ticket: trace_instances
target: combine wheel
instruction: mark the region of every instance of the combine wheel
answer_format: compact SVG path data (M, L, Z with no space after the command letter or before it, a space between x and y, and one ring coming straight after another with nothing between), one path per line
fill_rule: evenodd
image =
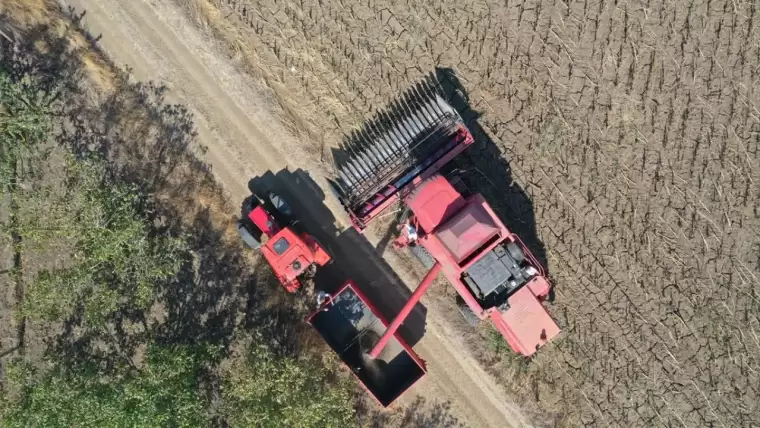
M511 257L518 263L518 265L522 263L525 259L525 255L523 251L520 247L516 242L511 242L506 245L506 249Z
M431 256L423 246L415 244L409 245L409 249L413 256L418 259L425 268L431 269L435 263L435 259Z
M456 301L459 310L464 319L470 326L475 327L479 324L480 320L475 314L472 310L463 299L459 296L457 296Z

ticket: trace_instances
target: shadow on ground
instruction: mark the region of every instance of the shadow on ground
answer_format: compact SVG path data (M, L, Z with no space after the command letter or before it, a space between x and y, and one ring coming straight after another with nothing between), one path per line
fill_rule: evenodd
M306 171L299 169L294 171L282 170L276 173L270 172L250 180L249 187L252 193L263 195L268 191L273 191L284 197L293 208L295 218L326 248L334 260L331 264L319 270L314 280L316 288L329 292L334 292L351 279L387 320L391 321L411 296L411 292L394 271L367 240L353 228L342 230L338 228L331 210L325 204L325 194ZM418 303L399 331L404 339L410 346L414 346L424 335L427 309L422 303Z
M506 155L491 138L478 121L480 114L471 107L467 90L461 83L452 69L446 68L436 68L435 73L428 78L436 83L444 98L458 111L475 139L475 144L460 157L455 160L455 166L465 173L459 175L469 188L484 195L491 206L510 230L517 234L547 271L548 276L548 266L545 246L538 236L533 203L528 195L520 185L514 181Z
M132 307L124 307L100 330L85 328L81 310L63 323L60 330L45 338L46 344L35 344L53 357L73 365L85 360L101 361L103 366L132 361L148 342L219 345L225 355L231 343L249 328L255 328L277 353L295 355L300 352L300 336L306 326L286 307L277 306L279 289L272 284L267 268L252 268L254 255L246 251L229 235L238 212L228 208L223 190L215 181L208 165L196 156L203 151L196 140L192 114L183 106L165 102L166 88L149 83L132 83L128 74L105 60L100 63L87 56L90 51L101 54L94 38L79 26L82 15L69 10L71 25L61 33L45 25L28 28L15 28L7 16L0 16L3 31L15 42L2 39L2 66L16 80L28 75L39 77L35 84L44 92L57 92L62 106L56 114L64 125L54 130L56 142L70 148L77 157L100 156L108 160L108 173L114 180L133 184L149 197L142 199L142 212L154 226L151 234L183 236L189 245L179 275L155 286L160 296L148 313ZM72 42L71 35L82 35L93 44L81 46ZM93 71L103 73L100 77L92 75ZM2 355L14 356L12 350Z
M375 410L370 406L364 407L360 406L359 410L362 415L359 419L362 427L371 428L465 428L465 425L452 415L449 403L432 403L423 397L417 395L405 408L391 411L379 411Z

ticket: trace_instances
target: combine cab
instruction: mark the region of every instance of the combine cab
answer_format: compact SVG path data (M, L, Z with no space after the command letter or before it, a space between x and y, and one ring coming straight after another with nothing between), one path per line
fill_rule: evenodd
M391 205L400 201L404 206L406 216L400 229L402 234L393 242L396 248L410 247L412 251L430 270L407 303L371 351L370 356L380 355L406 317L442 270L459 294L457 303L465 319L472 324L485 319L490 319L516 353L529 356L559 333L559 329L542 304L549 292L550 286L541 266L517 237L507 229L480 194L464 197L440 171L443 166L473 143L473 138L456 111L434 92L415 90L410 92L385 122L392 124L383 128L372 123L344 151L351 154L344 159L336 159L336 173L331 185L357 229L361 231Z

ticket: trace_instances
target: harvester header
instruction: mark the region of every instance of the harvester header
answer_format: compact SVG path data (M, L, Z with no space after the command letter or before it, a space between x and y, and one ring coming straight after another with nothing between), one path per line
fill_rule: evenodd
M434 174L437 170L472 144L473 139L456 110L451 106L432 88L420 85L405 93L407 94L359 131L354 133L341 147L342 155L335 155L335 177L330 182L333 190L347 210L355 228L360 231L379 213L404 195L404 190L412 188L414 184Z

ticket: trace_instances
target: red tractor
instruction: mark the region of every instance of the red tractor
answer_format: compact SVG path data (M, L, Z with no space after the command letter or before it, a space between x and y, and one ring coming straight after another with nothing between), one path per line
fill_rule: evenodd
M269 191L263 198L254 194L243 203L243 218L238 221L237 228L239 234L248 247L256 250L260 249L280 282L288 292L294 293L301 288L300 278L312 277L319 266L324 266L331 260L330 256L314 237L301 228L299 222L294 219L291 207L282 197L275 193Z
M396 248L408 247L430 270L406 304L370 352L370 357L378 356L441 270L458 292L457 303L466 320L471 323L489 318L516 353L529 356L559 333L559 329L542 304L549 292L550 286L542 267L517 236L509 231L480 194L464 197L447 178L440 174L442 167L474 143L473 137L454 108L438 96L412 90L388 117L393 117L392 125L383 128L371 125L358 137L356 143L344 148L350 155L336 161L336 176L330 183L333 191L346 209L355 228L361 231L391 205L401 202L405 215L400 228L402 234L393 242Z

